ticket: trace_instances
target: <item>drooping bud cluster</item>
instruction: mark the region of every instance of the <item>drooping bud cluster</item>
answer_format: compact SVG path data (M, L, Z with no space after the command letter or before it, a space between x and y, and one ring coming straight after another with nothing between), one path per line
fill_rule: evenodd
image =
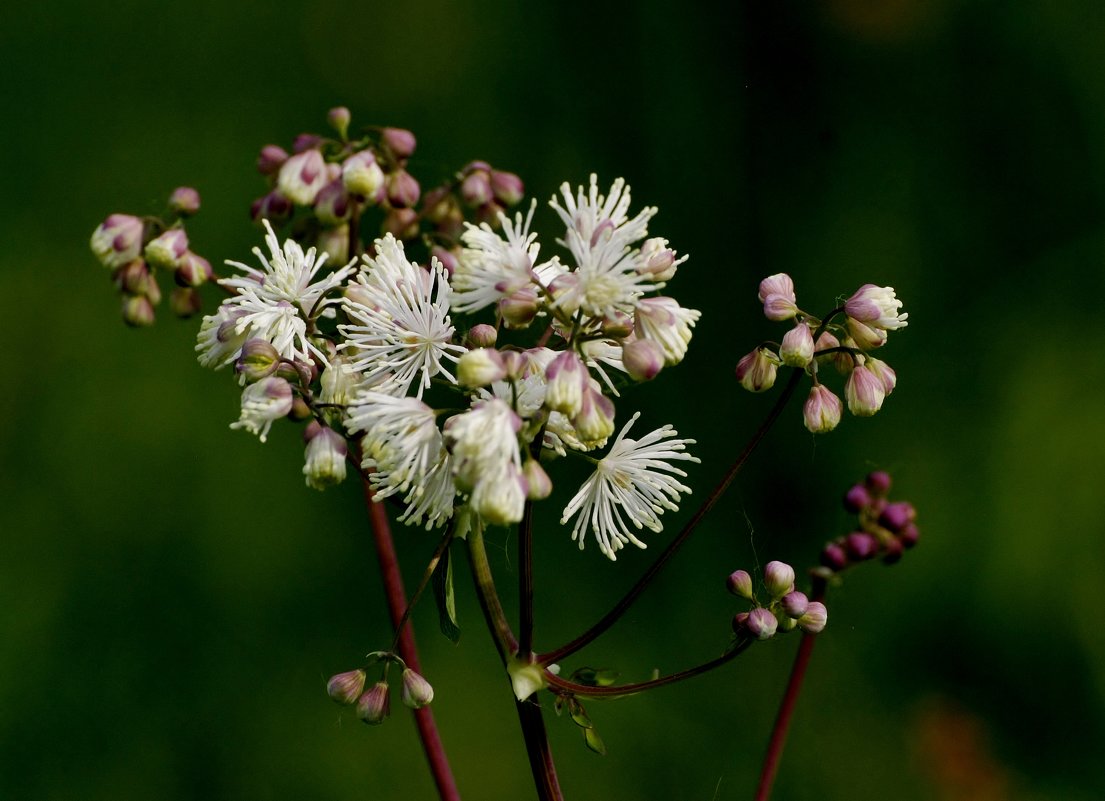
M887 364L871 355L871 351L885 344L888 331L906 327L908 314L898 312L902 305L892 288L865 284L841 306L821 320L801 310L798 305L793 282L788 275L781 273L765 278L760 284L758 296L768 320L794 322L779 344L765 342L740 360L736 369L737 379L745 389L754 392L767 391L774 385L779 366L788 366L805 370L813 382L803 407L803 418L806 428L813 433L827 433L839 424L844 406L855 416L875 415L896 385L896 373ZM845 402L820 382L819 368L829 364L846 376L844 390ZM845 316L842 323L836 320L841 315Z
M327 684L327 693L337 704L355 707L356 715L367 724L374 725L383 723L390 714L390 687L388 681L388 669L394 662L401 670L401 700L404 705L412 709L419 709L430 704L434 697L434 690L424 677L407 666L399 656L391 652L373 652L368 655L366 667L337 674L331 677ZM366 668L379 663L383 664L382 678L366 690L367 674Z
M738 637L750 637L757 640L770 639L778 633L785 633L798 628L807 633L816 634L823 630L827 622L827 610L823 603L809 600L806 594L795 589L795 570L789 565L779 561L771 561L764 567L762 579L764 602L759 601L753 587L752 577L747 571L737 570L727 578L727 587L730 593L753 603L753 607L748 611L737 613L733 619L733 629Z
M899 561L905 551L915 546L919 538L915 509L909 502L888 500L891 477L881 470L869 473L864 482L852 486L843 497L846 510L858 516L855 530L826 544L821 552L821 565L831 573L837 573L858 563L880 558L888 565Z
M214 277L208 261L190 250L184 219L199 212L200 204L199 193L191 187L179 187L170 194L167 213L161 217L140 217L124 214L111 214L93 232L89 245L97 259L112 272L112 279L122 298L122 317L128 325L139 327L152 325L155 320L155 307L162 302L162 292L157 277L158 272L170 274L176 284L170 295L170 308L178 317L190 317L201 309L200 297L196 289Z

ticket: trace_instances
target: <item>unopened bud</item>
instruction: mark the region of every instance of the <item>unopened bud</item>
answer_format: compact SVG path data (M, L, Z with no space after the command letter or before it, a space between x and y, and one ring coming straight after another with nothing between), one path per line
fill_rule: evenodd
M616 339L621 339L632 334L634 330L634 321L632 316L624 312L616 311L611 314L604 317L601 323L601 330L604 335Z
M530 458L523 464L523 476L527 485L527 500L543 500L551 494L553 487L551 480L547 473L536 459Z
M293 206L290 200L281 194L279 190L274 190L266 195L254 201L251 205L251 218L256 222L267 220L278 225L290 218L293 211Z
M745 355L739 362L736 369L736 376L742 387L753 392L760 392L769 390L774 384L777 372L777 368L780 363L777 356L771 351L763 346Z
M275 373L281 363L279 353L271 343L264 339L254 338L248 340L243 344L240 355L235 365L236 372L248 383L254 383Z
M545 372L547 389L544 403L550 410L560 412L571 418L580 412L584 391L587 387L588 373L580 357L573 351L564 351L556 356L549 364Z
M613 404L598 388L592 380L583 391L580 409L571 421L582 441L586 444L602 443L613 433L615 409Z
M410 208L417 204L420 194L420 186L417 180L404 169L399 169L387 176L387 197L392 206L396 208Z
M277 187L286 198L296 205L309 206L313 204L319 192L331 179L322 155L317 149L307 149L289 158L280 168L277 180Z
M471 172L463 181L460 187L460 195L465 204L473 208L485 205L491 201L493 196L489 173L480 170Z
M201 202L199 192L192 187L182 186L173 190L169 197L168 203L170 211L182 217L195 215L200 209Z
M315 214L321 223L326 226L338 225L348 218L350 214L350 208L349 197L342 180L335 180L326 184L318 193L315 200L314 208Z
M372 203L385 181L385 174L378 164L372 150L363 150L347 158L342 166L342 182L349 193L366 199Z
M144 295L127 295L123 297L122 316L125 323L133 327L147 327L152 325L156 319L153 305L148 297Z
M669 248L667 240L659 237L646 239L641 248L640 261L637 267L637 273L648 275L658 281L668 281L673 277L676 271L677 263L674 251Z
M814 342L808 322L802 321L784 335L779 352L780 357L783 363L789 366L800 367L807 367L813 359L814 349Z
M892 482L891 476L885 471L871 471L865 478L865 485L872 496L879 497L885 497L891 488Z
M403 240L410 240L418 237L419 227L418 213L413 209L407 208L396 208L388 212L381 227L385 233L390 233L398 239Z
M175 287L170 294L169 303L171 311L178 317L185 319L197 314L202 308L202 300L200 294L196 289L189 287Z
M905 502L888 503L879 516L879 524L895 533L900 533L906 526L914 521L917 513L911 503Z
M390 706L390 696L388 683L380 680L358 698L356 705L356 713L363 722L374 725L382 723L389 716Z
M763 303L765 316L770 320L781 321L794 317L798 312L793 282L789 275L780 273L768 277L762 280L759 286L758 298Z
M510 207L518 204L524 198L524 184L518 175L506 171L491 170L490 175L490 184L493 195L502 205Z
M769 639L775 635L778 627L778 622L774 614L765 608L757 608L750 611L744 623L745 629L759 640Z
M263 146L257 159L256 166L259 173L266 176L275 174L289 157L287 152L278 145L270 145Z
M856 484L845 493L843 500L845 510L856 515L870 504L871 498L866 488L860 484Z
M208 260L190 251L186 251L179 259L174 274L174 280L180 287L199 287L213 278L213 270Z
M904 550L904 546L898 538L891 538L884 543L883 548L882 559L883 563L888 565L897 563L902 557Z
M870 533L863 531L854 531L845 536L844 547L851 560L862 561L872 558L878 552L880 545L878 540Z
M117 288L127 293L137 295L146 295L151 278L151 273L145 261L141 259L136 259L115 272L113 278Z
M351 111L346 107L341 106L330 109L327 115L327 122L334 131L338 133L339 137L344 141L347 137L348 127L351 120Z
M166 231L147 244L144 253L146 260L152 267L169 270L173 270L179 265L179 261L188 248L188 237L183 228L174 228Z
M501 380L507 375L503 357L498 351L490 348L478 348L464 353L457 362L456 373L458 382L463 386L471 388L484 387Z
M475 217L477 224L482 223L487 223L493 230L497 230L501 227L504 208L493 200L483 205L478 207L476 211Z
M848 561L847 554L842 546L838 543L833 542L825 545L821 553L820 558L821 564L829 568L834 571L839 571L847 567Z
M142 220L131 215L113 214L107 217L102 224L95 229L90 240L90 246L93 253L104 266L113 269L121 267L137 259L141 255L144 224Z
M428 705L432 702L434 695L433 688L425 678L410 668L405 668L402 674L402 688L401 695L403 703L409 708L418 709Z
M363 670L357 669L332 676L327 683L327 695L338 704L351 705L357 702L359 697L362 693L366 680L366 675Z
M849 334L857 347L865 351L876 349L885 344L887 336L885 330L872 327L865 323L849 317L846 322Z
M663 354L659 346L651 340L645 339L639 339L622 346L622 361L626 371L634 380L641 381L651 380L660 372L664 365L664 359Z
M898 539L902 544L904 548L908 549L914 547L917 543L919 539L919 529L915 524L910 523L902 528L898 535Z
M803 408L803 419L805 427L812 433L817 434L826 433L836 428L841 419L843 406L840 399L825 386L820 384L812 387Z
M746 626L749 616L749 612L740 612L735 614L732 621L732 628L735 634L743 634L747 633Z
M381 137L381 142L397 159L407 159L413 154L416 148L416 138L410 130L389 127L382 130Z
M764 585L772 597L780 598L793 590L795 575L793 567L780 561L771 561L764 567Z
M538 301L536 288L527 286L498 301L498 310L505 326L509 329L522 329L528 327L535 319L538 309Z
M319 490L341 483L346 477L346 457L348 452L345 440L331 428L321 427L308 442L305 451L305 461L303 472L307 486Z
M345 264L349 258L349 228L348 223L329 228L325 228L319 232L316 241L316 246L319 251L328 255L332 263Z
M744 570L737 570L730 574L727 580L727 590L734 595L750 600L753 598L752 578L748 572Z
M497 338L497 331L493 326L486 324L478 324L470 329L466 338L466 344L471 348L491 348L496 344Z
M313 418L313 413L304 399L298 395L293 398L292 407L287 414L287 417L294 422L299 422Z
M309 133L299 133L293 140L293 153L298 154L311 149L316 149L323 143L323 138L317 134Z
M866 357L865 366L870 370L881 383L887 396L891 394L896 385L896 372L884 361L870 357Z
M845 384L845 396L849 410L854 416L873 416L881 407L885 397L885 390L881 381L864 365L858 365L853 370Z
M786 614L792 618L800 618L807 610L809 602L807 597L803 592L793 591L783 596L781 600L781 607Z
M827 610L823 603L815 601L809 603L805 613L798 620L798 624L804 632L811 634L816 634L821 632L825 627L827 623Z

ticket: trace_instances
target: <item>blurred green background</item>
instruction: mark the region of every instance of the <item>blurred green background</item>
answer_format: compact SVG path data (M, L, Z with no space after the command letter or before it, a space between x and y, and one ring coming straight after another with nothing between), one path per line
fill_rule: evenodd
M704 313L686 362L620 403L700 441L690 480L701 498L772 402L737 389L732 367L758 341L783 331L762 318L755 294L761 276L790 272L802 304L818 311L866 281L896 286L911 320L884 351L900 382L881 414L813 440L793 405L702 531L621 625L569 664L617 667L627 680L696 663L718 652L737 606L723 588L727 573L778 558L809 565L825 540L848 529L838 494L874 466L893 471L898 495L919 507L924 541L898 567L857 570L830 599L831 625L817 647L777 786L777 799L1093 799L1105 788L1105 630L1098 617L1105 566L1102 483L1105 424L1102 316L1105 246L1105 9L1095 0L957 3L947 0L720 3L308 2L13 3L0 13L0 71L3 81L0 295L10 303L3 374L0 588L0 799L428 799L434 796L408 716L370 730L324 697L325 679L390 641L366 523L355 483L320 495L302 486L300 441L288 426L264 444L229 428L239 400L229 376L202 371L191 354L197 325L163 317L153 330L124 330L113 290L86 243L107 212L157 213L174 185L198 186L205 208L190 228L194 248L212 260L246 259L259 238L246 213L264 185L252 168L258 147L322 127L330 105L349 105L355 122L409 126L420 138L413 171L435 178L475 157L518 172L542 202L565 180L628 178L638 206L660 206L653 230L690 255L671 292ZM568 720L547 721L568 799L748 799L797 639L780 638L700 681L589 709L610 755L592 755ZM456 648L438 635L432 603L414 615L439 722L465 799L533 798L511 699L468 585L458 587L463 638ZM625 551L614 565L549 521L537 529L537 644L548 649L581 631L628 587L687 512L687 503L648 552ZM511 598L517 549L504 530L491 533L492 564ZM432 536L404 529L398 540L410 584L433 548ZM542 206L538 224L551 248L555 217Z

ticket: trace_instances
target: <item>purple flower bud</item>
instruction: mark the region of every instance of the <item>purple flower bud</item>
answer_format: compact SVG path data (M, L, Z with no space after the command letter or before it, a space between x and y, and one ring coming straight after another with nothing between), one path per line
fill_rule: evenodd
M778 622L774 614L765 608L757 608L750 611L744 626L746 630L759 640L769 639L775 635L778 627Z
M129 295L123 297L122 314L124 322L131 327L147 327L152 325L156 319L152 301L146 295Z
M839 424L842 413L842 404L839 398L823 384L813 385L803 408L803 421L805 426L811 433L818 434L830 432Z
M319 145L323 142L323 138L317 134L305 133L301 133L296 136L293 141L293 153L300 154L311 149L317 149Z
M909 502L895 502L887 505L879 516L879 524L895 533L900 533L904 527L915 520L916 514L914 507Z
M781 600L781 606L786 615L792 618L800 618L807 610L809 602L807 597L803 592L793 591L783 596Z
M919 539L919 529L915 524L909 523L899 532L898 537L904 548L908 549L914 547L917 543Z
M475 208L488 204L492 200L493 196L490 177L486 171L474 171L464 178L460 188L460 194L463 201L469 206Z
M199 287L213 278L213 271L208 260L190 251L186 251L178 260L178 265L174 273L174 280L180 287Z
M418 213L413 209L407 208L395 208L388 212L382 224L382 230L386 233L390 233L398 239L403 240L411 240L417 238L419 231Z
M325 185L330 182L330 175L320 151L313 149L298 153L287 160L280 168L277 180L277 186L283 196L296 205L309 206L313 204L318 194Z
M328 226L335 226L346 220L350 214L350 207L349 198L345 186L341 180L334 180L325 185L317 194L314 205L314 210L317 217L322 224Z
M882 382L864 365L859 365L854 368L845 385L845 396L849 410L854 416L872 416L880 409L885 397L885 390Z
M287 152L278 145L270 145L263 146L257 159L256 166L259 173L268 176L277 173L289 156Z
M408 159L416 149L416 138L410 130L389 127L384 129L381 134L381 143L398 159Z
M622 363L630 377L637 381L647 381L653 379L661 370L665 364L664 356L659 346L651 340L645 339L639 339L622 346Z
M638 273L648 275L659 281L668 281L674 276L678 264L674 251L668 247L667 239L656 237L646 240L641 247L640 258L636 269Z
M402 690L401 695L403 703L410 708L419 709L431 703L434 696L433 688L422 676L410 668L405 668L402 674Z
M889 396L896 386L896 373L886 362L870 357L866 357L865 366L877 377L882 384L886 395Z
M251 218L256 222L267 220L278 225L290 218L293 208L291 202L276 190L274 190L268 194L252 202L250 212Z
M879 542L874 536L867 532L861 531L854 531L845 536L844 546L849 556L856 561L861 561L869 559L876 555L880 547Z
M903 545L898 538L892 538L885 543L883 552L882 561L888 565L896 563L901 559L904 549Z
M732 594L750 600L753 598L752 580L750 574L744 570L736 570L727 577L727 589Z
M732 623L732 627L734 632L738 634L743 634L747 631L746 626L749 616L749 612L742 612L735 614Z
M366 673L359 669L334 675L329 680L327 684L327 693L332 700L343 705L351 705L357 702L358 698L362 694L366 679Z
M845 510L856 515L870 504L871 498L866 487L860 484L856 484L845 493L843 500Z
M844 549L840 544L833 542L825 545L821 553L820 558L821 564L836 572L842 570L848 565L848 558Z
M170 294L169 302L172 313L182 319L186 319L198 313L202 308L202 300L198 291L190 287L175 287Z
M613 433L615 410L613 403L601 391L594 382L589 382L583 392L580 412L570 420L581 440L588 445L603 442Z
M504 171L492 170L490 174L490 185L495 198L504 206L515 206L524 198L524 184L518 175Z
M377 162L374 153L370 150L363 150L347 158L343 164L341 180L349 193L373 202L377 194L384 184L386 179L383 171Z
M188 237L183 228L173 228L164 232L147 244L144 251L145 257L150 266L161 269L172 270L179 266L180 260L188 248Z
M771 351L766 348L758 348L741 358L736 368L736 376L742 387L752 392L760 392L769 390L775 382L779 361L777 356Z
M131 215L113 214L107 217L101 225L96 228L90 240L90 247L97 259L105 266L112 269L121 267L133 261L141 255L144 224L140 218Z
M827 610L823 603L815 601L809 603L806 611L798 620L798 624L805 633L812 634L818 634L824 629L827 623Z
M347 107L339 106L329 110L327 116L327 121L331 128L338 133L339 137L344 140L346 138L348 129L351 119L351 112Z
M388 176L386 185L388 200L394 208L410 208L417 204L420 194L420 186L417 180L405 170L399 169Z
M786 273L780 273L768 277L762 280L759 286L758 298L764 305L764 313L768 319L778 321L789 319L795 316L798 312L793 281Z
M797 367L807 367L813 359L814 351L814 343L811 330L807 322L802 321L784 335L779 352L779 356L785 365Z
M180 216L191 216L197 214L200 208L200 196L197 190L191 187L184 186L174 189L169 198L168 204L171 211Z
M523 477L526 482L528 490L526 496L528 500L543 500L551 494L553 487L551 480L547 473L537 460L532 458L527 460L523 466Z
M493 200L477 208L475 217L477 223L487 223L494 230L498 230L502 225L501 217L504 213L504 208L498 203Z
M273 345L264 339L254 338L246 341L242 346L241 353L235 364L235 370L248 383L253 383L274 374L280 365L280 355Z
M478 324L470 329L465 340L469 348L474 348L484 347L489 348L494 347L497 340L497 332L493 326L486 324Z
M764 585L773 598L779 598L793 590L795 575L793 567L780 561L771 561L764 567Z
M884 497L890 490L892 483L891 476L886 471L873 471L866 476L864 484L873 497Z
M388 683L381 681L362 694L357 701L356 712L359 718L366 723L374 725L382 723L389 716L390 706L390 699Z

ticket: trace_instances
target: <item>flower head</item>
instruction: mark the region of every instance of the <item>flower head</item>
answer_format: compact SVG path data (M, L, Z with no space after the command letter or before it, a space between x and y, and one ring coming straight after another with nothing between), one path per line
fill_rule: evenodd
M293 392L289 383L280 377L269 377L248 386L243 390L241 401L241 413L239 421L231 424L232 429L243 428L250 432L259 436L261 442L265 442L273 421L285 416L291 411L293 404Z
M679 482L676 476L684 477L686 473L668 462L677 460L697 462L701 461L685 452L686 445L693 444L694 440L676 438L678 433L669 425L651 432L638 441L625 436L639 416L637 412L620 432L609 453L597 463L596 469L564 510L561 522L565 523L578 513L571 536L583 549L588 530L593 531L602 553L612 560L616 560L616 551L629 542L642 548L647 546L635 536L634 530L662 531L660 516L666 510L677 510L681 493L691 493L690 489Z
M487 222L478 227L468 223L462 239L465 246L461 252L451 280L457 312L474 312L507 298L530 285L540 249L536 234L529 231L536 203L534 201L525 217L518 211L513 220L501 213L502 236L495 232Z
M871 284L865 284L845 302L844 309L849 318L864 323L873 328L885 330L895 330L907 326L908 314L898 314L903 302L897 298L893 287L881 287Z

